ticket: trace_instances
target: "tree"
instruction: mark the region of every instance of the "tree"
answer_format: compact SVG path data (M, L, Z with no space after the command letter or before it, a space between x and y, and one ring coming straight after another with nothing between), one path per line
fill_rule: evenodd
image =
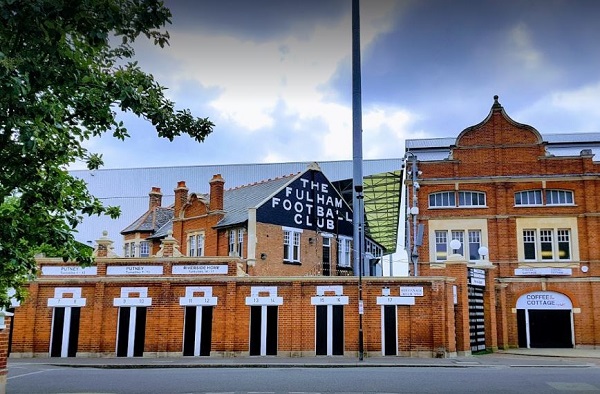
M74 231L86 215L119 215L118 207L106 207L87 190L86 183L68 174L68 166L77 161L85 161L89 170L102 166L102 156L84 149L81 142L108 133L121 140L129 137L125 125L117 120L117 111L131 112L151 122L159 136L170 140L184 133L201 143L215 126L206 118L194 118L188 110L175 110L174 103L165 98L163 87L133 61L134 53L132 45L137 38L145 37L161 47L168 44L169 34L162 30L171 20L171 13L160 0L0 0L0 306L8 305L7 288L16 288L18 297L23 298L22 287L36 272L35 254L43 246L56 250L64 259L88 265L93 263L91 253L74 240Z

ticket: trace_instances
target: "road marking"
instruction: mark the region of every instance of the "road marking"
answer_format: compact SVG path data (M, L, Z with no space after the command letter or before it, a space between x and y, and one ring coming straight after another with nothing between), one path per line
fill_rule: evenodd
M593 385L585 383L569 382L547 382L547 384L557 390L562 391L600 391L597 387Z
M44 370L43 370L27 373L19 375L13 376L8 377L7 380L9 380L15 378L23 377L35 374L37 374L49 371L53 371L55 369L46 369Z

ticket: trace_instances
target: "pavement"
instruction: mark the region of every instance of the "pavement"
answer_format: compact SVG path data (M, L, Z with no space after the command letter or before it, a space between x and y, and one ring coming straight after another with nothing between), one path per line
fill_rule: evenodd
M30 365L47 365L76 368L136 369L144 368L308 368L383 367L443 367L456 368L479 367L566 367L579 368L600 367L600 348L596 349L512 349L471 356L449 358L385 357L365 357L362 361L357 358L342 356L296 357L265 356L241 357L147 357L125 358L121 357L77 358L9 358L7 366Z

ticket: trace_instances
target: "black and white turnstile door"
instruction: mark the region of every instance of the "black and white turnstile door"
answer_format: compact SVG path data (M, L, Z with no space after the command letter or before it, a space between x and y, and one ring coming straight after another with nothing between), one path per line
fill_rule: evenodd
M50 357L75 357L78 349L79 326L80 322L80 308L86 305L86 299L81 297L81 288L56 288L54 298L48 299L48 306L53 308L50 342Z
M398 353L398 305L415 305L415 296L392 296L389 287L382 290L382 296L377 297L377 304L381 306L381 323L382 355L387 356L396 356ZM418 294L422 295L423 287L410 287L405 289L400 288L400 295L405 291L409 294Z
M258 356L277 355L278 337L278 306L283 305L283 298L277 296L277 287L272 286L266 287L255 286L251 288L251 296L246 298L246 305L250 306L250 324L249 347L249 354L252 356Z
M485 325L484 295L485 291L485 270L474 268L468 268L468 284L467 288L468 294L469 325L470 343L470 348L472 352L482 351L486 350Z
M525 294L519 297L516 304L517 314L518 341L519 347L528 348L573 348L575 341L574 334L573 311L572 302L566 295L551 291L538 291Z
M152 304L152 299L147 297L147 287L131 288L121 288L121 298L115 298L113 305L119 308L118 319L116 351L117 357L139 357L143 356L144 349L147 308ZM139 297L129 297L133 294L137 294Z
M185 307L183 342L183 356L210 356L212 341L212 326L213 308L217 303L217 298L212 296L212 287L197 287L187 286L185 296L180 298L180 305Z
M315 351L316 355L326 355L328 356L344 354L344 305L348 305L348 296L343 296L343 286L317 286L317 295L311 298L311 304L316 306L315 317Z

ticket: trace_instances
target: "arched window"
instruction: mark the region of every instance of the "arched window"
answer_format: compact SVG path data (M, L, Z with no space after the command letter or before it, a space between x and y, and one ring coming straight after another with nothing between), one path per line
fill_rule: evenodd
M471 207L486 207L486 196L484 192L472 191L447 191L443 192L438 192L429 194L429 208L435 208L462 207L466 208Z

